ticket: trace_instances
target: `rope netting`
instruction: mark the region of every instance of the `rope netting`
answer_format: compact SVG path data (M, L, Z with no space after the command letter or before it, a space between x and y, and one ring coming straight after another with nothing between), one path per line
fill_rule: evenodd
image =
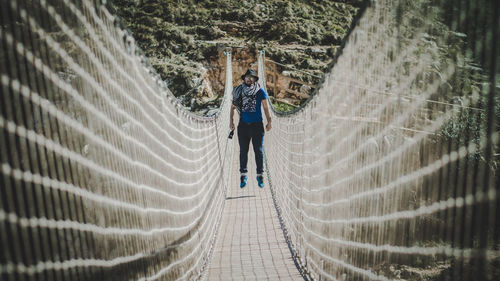
M499 186L498 166L500 62L498 47L500 16L498 1L405 1L371 1L345 44L334 65L309 103L294 112L287 114L275 112L273 131L265 137L267 167L277 210L296 260L312 279L324 280L498 280L500 259ZM263 54L259 58L260 78L264 76Z
M297 262L311 278L326 280L493 280L498 279L500 234L498 194L498 76L499 2L490 0L392 1L371 1L313 99L295 112L274 118L273 131L266 135L266 161L274 198L286 236ZM0 240L0 275L2 280L173 280L201 278L207 264L223 210L225 189L230 173L232 148L227 139L229 101L225 101L216 117L199 117L183 109L141 56L131 36L123 31L101 3L83 0L1 0L0 50L0 159L1 163ZM232 89L231 57L227 54L225 100ZM259 77L265 78L262 53L259 57Z
M153 73L134 44L133 38L117 26L117 21L99 1L2 0L0 20L0 76L1 83L0 114L0 180L1 190L0 213L0 280L188 280L200 277L208 262L223 209L226 185L230 172L232 145L228 145L227 131L230 102L224 101L218 114L212 117L199 117L182 108L158 76ZM227 54L225 97L230 97L232 89L231 56Z

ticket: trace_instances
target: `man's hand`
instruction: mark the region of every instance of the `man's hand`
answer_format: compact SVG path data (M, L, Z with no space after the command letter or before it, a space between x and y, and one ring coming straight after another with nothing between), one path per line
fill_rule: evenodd
M234 104L231 104L230 113L230 129L232 132L235 128L233 120L234 116L234 112L235 108Z
M266 131L270 131L272 127L271 122L267 122L266 129Z
M270 131L272 127L271 124L271 117L269 111L268 101L267 99L263 99L262 101L262 105L264 109L265 115L267 120L266 131Z

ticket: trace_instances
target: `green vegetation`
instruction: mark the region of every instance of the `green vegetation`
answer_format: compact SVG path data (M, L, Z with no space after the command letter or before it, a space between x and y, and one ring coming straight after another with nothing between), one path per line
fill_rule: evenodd
M301 0L279 1L272 0L248 1L209 0L205 1L185 0L111 0L109 7L120 17L125 27L131 30L140 47L145 53L156 70L167 83L172 92L187 106L201 83L201 77L206 69L217 58L222 47L245 47L253 49L264 49L268 58L297 69L306 70L318 76L322 76L333 56L335 50L345 36L362 0L335 1L323 0ZM318 78L291 71L290 76L312 83L319 83Z
M272 104L275 110L282 112L288 112L294 109L296 107L291 106L291 105L279 102L272 102Z

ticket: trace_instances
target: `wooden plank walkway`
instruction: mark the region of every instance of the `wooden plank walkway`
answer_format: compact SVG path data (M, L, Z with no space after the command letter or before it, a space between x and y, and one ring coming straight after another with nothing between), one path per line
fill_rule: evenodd
M249 178L247 186L240 190L239 185L239 147L235 139L235 147L233 155L233 163L231 183L227 195L225 208L215 248L213 254L208 274L208 280L304 280L299 273L295 265L283 235L266 177L265 188L259 188L256 181L254 155L251 146L249 156Z

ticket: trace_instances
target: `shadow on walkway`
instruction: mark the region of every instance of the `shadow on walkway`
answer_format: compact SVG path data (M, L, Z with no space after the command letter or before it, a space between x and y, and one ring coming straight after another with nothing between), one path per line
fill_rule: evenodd
M239 199L243 198L256 197L255 195L241 195L243 196L228 197L226 197L226 200Z

